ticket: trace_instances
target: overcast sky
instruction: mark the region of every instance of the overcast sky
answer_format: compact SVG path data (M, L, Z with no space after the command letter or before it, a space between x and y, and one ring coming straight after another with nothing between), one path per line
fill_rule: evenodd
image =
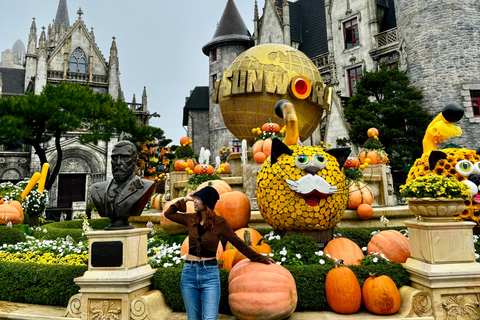
M150 124L163 129L167 138L172 139L175 144L179 145L179 139L187 133L182 126L183 105L190 91L196 86L208 86L208 57L203 54L201 47L211 40L224 10L227 0L185 0L181 1L161 0L118 0L114 1L98 0L67 0L70 22L71 26L78 18L77 11L80 6L83 12L82 19L89 30L93 27L97 44L103 55L108 60L112 37L116 37L120 66L122 88L126 101L130 102L135 93L137 102L141 102L143 87L147 87L148 108L151 113L158 112L162 118L152 118ZM32 18L36 17L37 35L39 39L42 25L47 27L55 17L59 0L18 0L12 1L0 0L0 52L11 49L16 40L21 39L27 47ZM249 31L253 33L254 0L235 0L236 5ZM259 1L259 6L263 8L263 1Z

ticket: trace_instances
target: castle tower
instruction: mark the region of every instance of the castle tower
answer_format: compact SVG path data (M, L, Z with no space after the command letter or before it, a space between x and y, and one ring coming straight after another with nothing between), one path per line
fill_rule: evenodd
M479 148L480 124L480 112L478 104L474 108L475 98L480 98L480 55L478 51L478 40L480 33L476 26L480 25L480 5L479 1L455 2L449 1L395 0L395 9L399 40L401 47L401 68L406 69L412 85L423 92L424 97L422 105L433 115L437 115L447 103L457 103L463 106L465 111L465 117L458 123L463 131L462 136L447 141L471 149Z
M27 52L25 56L26 61L25 74L25 81L24 86L25 92L31 80L35 78L37 66L37 56L36 52L37 44L37 31L35 22L35 18L33 18L30 30L28 43L27 46Z
M241 53L254 45L254 41L243 20L233 0L228 1L215 33L211 41L206 44L202 49L205 55L209 56L209 118L210 146L204 146L209 148L213 156L217 155L219 149L224 146L232 146L232 143L237 140L229 131L225 125L220 110L219 105L212 102L215 80L221 80L223 73L237 57Z

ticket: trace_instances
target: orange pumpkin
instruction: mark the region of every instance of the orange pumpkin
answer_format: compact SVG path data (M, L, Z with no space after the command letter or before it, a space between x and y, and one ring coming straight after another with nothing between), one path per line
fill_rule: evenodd
M272 139L267 139L263 140L260 140L255 143L252 148L252 152L254 157L254 162L255 161L260 164L264 162L267 157L270 156L271 153ZM255 157L258 153L259 155Z
M181 146L185 145L189 145L190 143L190 138L186 137L182 137L180 140L180 144Z
M221 195L227 192L231 192L232 190L231 188L225 181L221 180L209 180L199 185L196 189L197 192L207 186L211 186L212 187Z
M189 252L189 237L187 236L184 240L181 247L180 257L182 257L188 254ZM219 259L222 255L224 251L223 248L222 244L219 240L218 248L217 246L216 258Z
M361 164L365 163L365 159L368 158L371 160L370 165L377 164L387 164L388 160L388 158L387 154L383 151L372 150L368 150L366 151L361 151L359 155L359 160Z
M223 251L222 255L220 257L219 262L219 266L227 270L227 271L231 271L233 266L233 261L238 250L234 248L232 249L230 249Z
M370 274L370 277L365 280L362 291L363 302L366 308L373 313L382 315L395 313L399 310L401 301L399 291L391 278L385 275L377 277L378 276Z
M229 291L229 302L230 308L234 316L239 319L252 319L263 320L284 319L290 316L295 310L297 303L297 293L295 281L290 272L282 266L275 264L265 264L251 261L246 259L238 263L232 270L229 275L228 283Z
M348 188L349 193L347 205L347 208L352 209L358 209L359 205L365 203L371 205L373 204L374 197L373 196L373 192L369 186L361 182L352 182Z
M224 165L224 169L223 173L231 173L231 165L227 162L224 163L225 167Z
M357 209L357 214L363 219L368 219L372 217L373 215L373 209L371 205L364 203L362 204L360 204Z
M14 207L19 211L21 220L22 222L24 219L24 211L22 206L20 202L15 200L10 200L6 203Z
M364 257L363 253L359 246L354 242L346 238L337 238L328 242L324 249L324 253L329 255L333 258L337 260L343 260L345 265L360 265Z
M399 232L395 230L385 230L375 234L371 239L367 246L368 254L371 255L375 253L383 254L388 260L401 263L405 263L407 259L411 257L410 250L409 239Z
M343 166L343 167L347 168L355 168L359 166L359 159L355 157L348 157Z
M151 197L150 202L150 207L153 209L162 209L164 204L165 204L165 199L164 194L155 194Z
M340 266L341 259L332 270L330 270L325 279L325 290L328 304L335 312L343 314L351 314L357 312L361 305L362 301L362 294L358 280L352 270L344 266Z
M280 131L280 127L279 124L270 122L262 125L262 131L265 132L271 133L275 133Z
M245 232L246 237L245 241L247 245L248 245L256 252L260 254L260 253L267 254L267 255L272 252L271 248L268 244L264 242L265 238L262 237L256 245L252 245L249 241L248 243L247 237L249 237L247 234L248 231ZM232 267L233 267L239 262L242 260L247 259L247 258L244 254L237 250L232 262Z
M254 229L250 228L242 228L235 231L235 232L240 239L244 240L245 238L245 232L248 231L250 235L249 240L250 238L250 243L258 243L258 242L262 237L260 233ZM233 248L236 248L229 242L228 241L225 247L225 251L226 250Z
M0 197L0 204L4 204L4 201L2 197Z
M233 229L233 230L237 230L241 228L246 227L250 219L251 214L250 203L249 199L243 192L237 191L233 191L231 192L227 192L220 195L220 198L216 204L215 209L216 213L226 219Z
M12 224L20 224L23 222L23 218L22 218L20 213L17 209L17 208L11 205L7 204L1 204L0 207L0 225L5 224L9 223L7 222L12 222Z
M170 207L170 205L176 201L182 198L176 198L166 203L160 216L160 226L166 233L171 235L180 234L186 234L188 231L187 227L183 225L179 224L168 219L164 216L164 212ZM187 210L186 208L186 213L195 213L194 209L194 205L192 201L188 201L186 204ZM181 214L183 213L178 213Z
M187 167L191 169L192 170L194 170L195 166L195 164L193 160L191 159L184 160L182 159L178 159L180 160L176 160L174 164L174 170L177 171L185 171L185 168L183 164L185 162L187 163Z
M194 173L198 175L199 174L205 174L210 175L214 173L214 167L209 164L198 164L194 169Z

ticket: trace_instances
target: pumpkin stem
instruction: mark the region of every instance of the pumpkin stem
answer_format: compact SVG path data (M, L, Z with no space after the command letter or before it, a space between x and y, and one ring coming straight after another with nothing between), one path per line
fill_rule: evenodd
M247 229L244 233L244 240L245 242L248 246L252 246L252 243L250 235L250 231L248 230Z
M263 238L260 238L256 245L256 246L260 246L263 241L267 239L265 237L261 237Z
M369 272L369 276L372 278L378 277L378 274L377 273L373 273Z
M339 267L344 265L343 262L345 262L341 259L339 260L335 263L335 268L339 268Z

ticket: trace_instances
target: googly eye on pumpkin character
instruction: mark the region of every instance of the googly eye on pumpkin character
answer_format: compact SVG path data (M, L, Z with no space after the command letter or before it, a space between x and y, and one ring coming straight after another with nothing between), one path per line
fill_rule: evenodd
M468 176L474 172L474 167L472 163L470 161L466 160L462 160L457 163L455 167L456 170L460 175L468 177Z

